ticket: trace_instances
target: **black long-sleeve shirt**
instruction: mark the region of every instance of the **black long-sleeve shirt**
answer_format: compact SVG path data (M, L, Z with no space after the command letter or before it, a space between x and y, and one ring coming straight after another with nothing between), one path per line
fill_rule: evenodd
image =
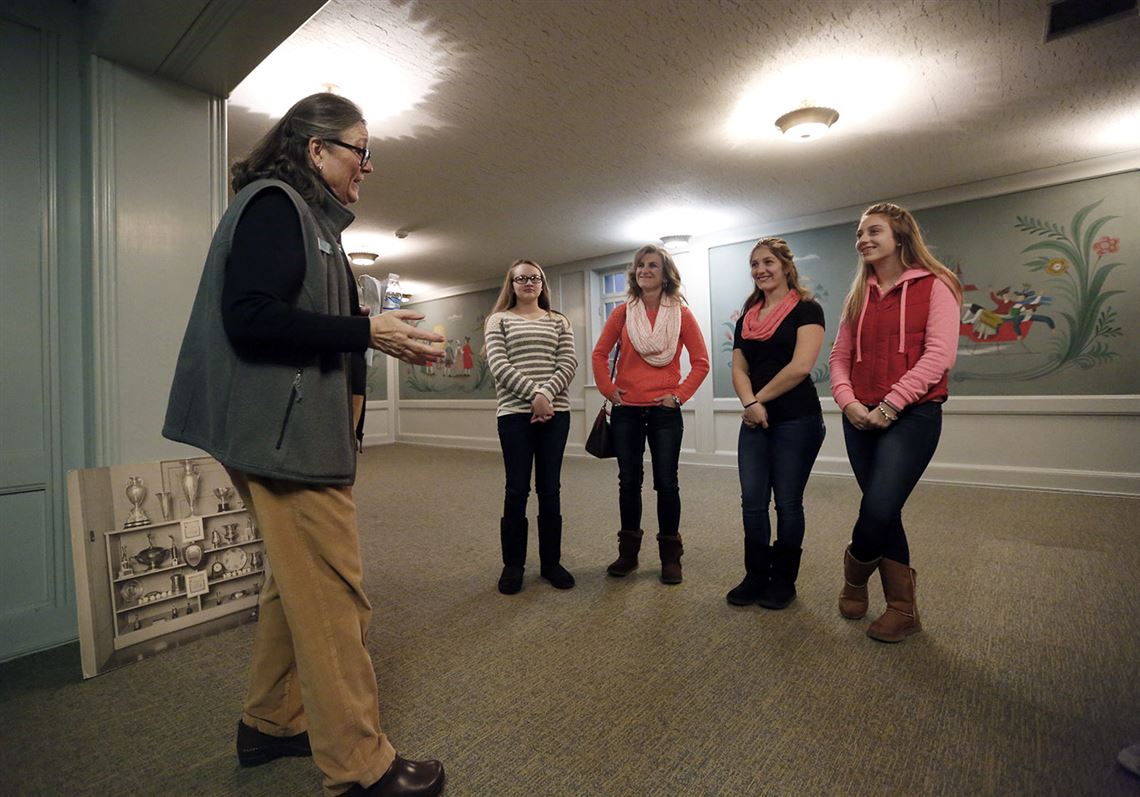
M363 353L370 343L370 324L367 317L359 315L359 300L354 280L349 269L350 306L354 315L341 316L318 313L297 308L295 304L303 283L305 264L301 226L292 202L281 190L263 191L250 202L235 229L222 292L222 318L227 336L238 350L293 349L322 353L335 352L352 352L351 387L353 393L364 394L366 381Z

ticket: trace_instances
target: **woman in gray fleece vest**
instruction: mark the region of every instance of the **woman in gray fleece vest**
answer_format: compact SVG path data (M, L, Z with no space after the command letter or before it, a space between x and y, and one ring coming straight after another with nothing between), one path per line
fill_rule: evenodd
M415 364L437 359L440 351L427 344L443 338L405 323L423 317L411 311L392 311L370 318L362 313L339 235L355 218L347 206L357 201L361 180L373 171L368 134L360 109L347 99L326 92L299 100L232 171L234 198L214 234L179 356L163 436L204 449L222 463L261 531L271 566L261 592L249 687L236 734L240 764L253 767L283 756L313 756L328 795L439 795L445 778L439 761L416 762L399 757L380 727L376 678L365 642L372 608L362 588L363 573L352 491L356 462L350 382L350 358L370 347Z

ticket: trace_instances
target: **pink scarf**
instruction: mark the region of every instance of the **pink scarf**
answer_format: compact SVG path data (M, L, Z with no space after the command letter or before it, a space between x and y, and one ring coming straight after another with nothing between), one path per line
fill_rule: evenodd
M777 303L762 321L759 317L760 312L764 305L763 298L755 304L745 313L742 326L742 338L749 340L768 340L783 321L798 304L801 298L798 292L794 290L789 290L785 297Z
M681 308L680 301L663 296L654 324L650 323L644 303L639 300L632 300L626 303L626 329L633 346L643 360L652 366L660 368L669 365L676 356L681 324Z

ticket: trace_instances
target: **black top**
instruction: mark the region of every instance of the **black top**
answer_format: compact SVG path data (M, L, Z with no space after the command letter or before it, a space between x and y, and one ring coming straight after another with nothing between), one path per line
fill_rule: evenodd
M737 322L734 334L733 348L741 350L746 361L753 392L758 392L781 370L791 361L795 350L798 328L807 325L825 326L822 307L813 300L800 301L782 322L768 340L747 340L742 337L743 315ZM822 411L817 391L809 375L789 391L765 403L770 424L811 415L819 415Z
M352 393L365 393L366 377L363 354L370 340L370 325L367 317L359 316L359 300L354 279L349 268L349 294L353 316L336 316L299 309L294 305L303 284L305 265L302 232L296 209L283 191L265 190L249 203L236 227L226 270L222 296L222 315L226 334L239 352L255 353L262 349L295 349L318 352L351 352Z

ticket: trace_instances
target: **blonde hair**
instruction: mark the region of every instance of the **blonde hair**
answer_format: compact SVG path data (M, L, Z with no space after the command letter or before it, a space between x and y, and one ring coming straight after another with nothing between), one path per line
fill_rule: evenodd
M766 237L759 240L750 251L749 258L749 264L757 249L766 248L772 253L781 264L789 290L794 291L799 294L801 300L809 300L813 297L811 291L799 285L799 276L790 247L783 239L776 237ZM763 297L763 291L757 286L746 300L740 313L745 313Z
M637 251L626 273L627 294L631 300L642 300L642 291L637 284L636 275L637 268L647 254L656 254L661 258L663 269L663 282L662 289L663 295L685 302L682 292L680 273L671 255L664 247L654 244L647 244Z
M528 265L537 269L542 278L542 288L538 298L538 304L541 309L562 316L562 314L552 310L549 289L546 275L542 267L532 260L520 259L514 261L507 270L502 287L491 313L492 314L508 310L516 306L517 302L517 296L514 290L513 281L515 269L522 265Z
M861 218L871 215L882 215L886 217L896 241L900 246L900 257L904 268L919 268L932 273L950 288L957 302L961 304L963 295L960 281L952 271L935 258L925 243L918 222L909 211L893 203L883 202L872 205L865 210ZM869 278L873 267L860 259L859 266L848 294L844 301L841 324L855 323L861 314L865 305Z

